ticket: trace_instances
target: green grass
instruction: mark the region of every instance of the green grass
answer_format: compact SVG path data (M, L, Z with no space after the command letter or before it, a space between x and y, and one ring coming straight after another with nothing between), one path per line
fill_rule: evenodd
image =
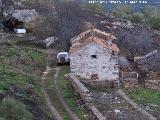
M41 114L47 118L45 119L51 118L49 119L53 120L53 116L52 116L50 111L49 111L48 107L45 102L43 92L42 93L41 79L40 77L42 72L45 65L44 54L41 52L36 52L33 48L14 45L15 46L12 46L6 47L0 57L0 91L3 95L7 95L9 93L8 92L12 91L12 96L16 98L18 97L18 99L22 104L24 103L32 114L35 115L37 111L41 111ZM33 105L29 103L34 101L35 103L37 103L32 106ZM35 111L33 111L37 109L38 106L39 110ZM1 102L2 100L2 96L0 100ZM0 115L0 119L1 117L3 115ZM12 116L12 112L10 115ZM41 106L38 105L41 104Z
M19 71L13 70L14 69L9 69L5 68L5 69L2 67L0 67L0 93L2 93L12 88L12 87L16 88L20 90L17 94L24 96L22 97L27 97L26 94L26 88L27 90L29 86L33 86L32 87L36 95L41 97L43 96L41 90L40 85L38 81L38 79L32 77Z
M87 119L83 116L85 115L84 109L81 108L76 105L76 100L80 98L78 98L76 97L74 93L74 91L70 86L70 85L69 81L65 80L64 78L65 74L68 74L70 70L69 67L70 66L63 66L61 67L60 80L61 90L62 94L68 105L81 120L85 120Z
M138 88L140 89L136 89L131 91L127 91L128 96L134 100L135 102L145 104L149 103L150 104L159 105L154 109L157 110L160 112L160 92L159 90L155 90L146 88Z
M0 114L1 118L3 118L5 120L32 120L33 118L32 113L26 109L26 105L17 100L13 98L7 97L8 98L4 98L2 102L0 104Z
M44 64L45 60L44 62L44 55L41 53L35 51L31 48L23 47L13 46L15 47L11 47L7 48L7 49L4 55L5 58L10 60L14 58L17 59L22 59L22 58L30 61L31 62L37 62L39 64Z
M54 78L55 70L51 70L49 74L48 74L46 79L45 82L45 87L47 91L49 96L51 99L51 101L53 105L58 111L63 118L65 120L70 120L70 118L68 114L65 110L65 109L61 103L59 99L59 96L57 95L55 83ZM55 66L53 62L52 64L52 67Z

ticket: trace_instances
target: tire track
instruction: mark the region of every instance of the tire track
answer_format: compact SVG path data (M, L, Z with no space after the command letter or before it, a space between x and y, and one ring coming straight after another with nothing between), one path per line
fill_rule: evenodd
M56 86L57 93L61 102L65 109L68 113L70 116L72 120L80 120L71 110L68 106L63 97L60 90L60 78L59 80L60 76L59 78L60 74L60 67L56 67L56 72L54 76L54 78Z

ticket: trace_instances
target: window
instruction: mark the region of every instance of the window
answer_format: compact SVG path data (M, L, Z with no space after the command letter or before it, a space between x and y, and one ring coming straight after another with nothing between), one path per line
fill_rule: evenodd
M91 55L91 58L95 59L96 57L97 59L97 55Z

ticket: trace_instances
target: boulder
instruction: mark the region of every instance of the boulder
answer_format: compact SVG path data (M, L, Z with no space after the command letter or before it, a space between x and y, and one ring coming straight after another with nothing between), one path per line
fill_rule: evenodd
M12 13L12 17L13 17L19 21L24 23L24 28L28 30L29 31L33 31L34 27L35 29L35 24L39 15L38 14L35 10L35 9L30 10L28 9L24 10L15 10L13 14Z
M53 44L54 44L57 39L56 37L49 37L43 41L45 47L48 48Z
M38 14L35 10L35 9L30 10L28 9L24 10L15 10L13 14L12 15L13 17L20 21L25 22L29 22L35 20L35 19L38 15Z

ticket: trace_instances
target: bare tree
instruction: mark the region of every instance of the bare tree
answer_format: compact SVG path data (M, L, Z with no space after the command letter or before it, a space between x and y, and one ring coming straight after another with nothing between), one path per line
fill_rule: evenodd
M117 34L118 41L117 41L119 46L123 49L123 51L129 55L134 55L132 56L139 55L144 55L152 50L153 48L152 41L153 43L152 32L148 29L146 27L137 25L133 30L123 29L121 29L116 32Z
M59 31L58 29L60 44L61 42L61 48L65 49L63 50L68 50L70 46L70 39L81 32L83 29L83 25L84 21L82 15L81 17L82 12L81 14L82 11L78 3L72 2L65 2L61 3L58 3L58 7L57 8L59 21L58 25L59 23Z

